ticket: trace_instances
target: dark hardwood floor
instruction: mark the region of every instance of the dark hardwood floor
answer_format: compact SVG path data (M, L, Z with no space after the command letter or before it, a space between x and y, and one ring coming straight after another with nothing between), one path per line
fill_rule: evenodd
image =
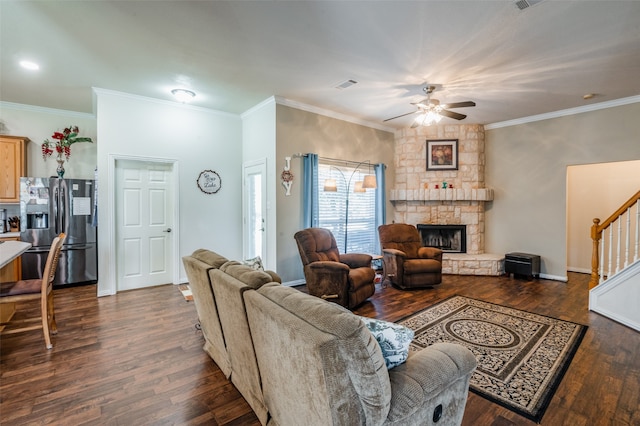
M0 423L9 425L34 424L79 424L140 425L155 424L260 425L249 406L202 349L202 335L196 328L197 318L193 302L186 302L176 286L169 285L120 293L116 296L97 298L95 285L55 290L56 312L59 333L53 337L54 349L46 351L40 331L3 336L0 341ZM446 276L438 288L409 291L378 287L374 296L354 312L362 315L396 321L449 296L458 294L587 325L589 329L574 359L553 398L541 424L548 425L640 425L640 333L587 310L588 301L588 275L569 273L569 282L490 277ZM463 421L463 425L532 425L536 424L470 392Z

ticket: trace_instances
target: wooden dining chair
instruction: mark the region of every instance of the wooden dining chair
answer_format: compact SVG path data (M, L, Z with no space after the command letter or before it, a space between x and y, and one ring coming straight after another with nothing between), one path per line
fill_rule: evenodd
M66 235L62 233L53 240L41 279L33 279L2 283L0 285L0 304L20 304L31 301L40 301L41 324L32 324L39 318L28 318L0 324L5 327L0 333L9 334L33 330L42 328L47 349L52 349L50 334L57 334L54 306L53 293L53 282L62 245Z

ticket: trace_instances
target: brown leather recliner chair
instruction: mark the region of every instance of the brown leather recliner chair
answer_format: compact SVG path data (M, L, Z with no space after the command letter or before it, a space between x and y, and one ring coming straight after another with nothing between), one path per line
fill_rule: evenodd
M389 224L379 226L378 231L384 260L386 279L390 280L392 284L403 289L422 287L428 287L442 283L442 250L432 247L423 247L420 235L416 227L408 224Z
M329 230L321 228L308 228L298 232L294 235L304 268L304 273L308 290L310 294L339 304L349 309L356 307L375 293L375 273L371 266L372 256L365 254L339 254L335 238Z

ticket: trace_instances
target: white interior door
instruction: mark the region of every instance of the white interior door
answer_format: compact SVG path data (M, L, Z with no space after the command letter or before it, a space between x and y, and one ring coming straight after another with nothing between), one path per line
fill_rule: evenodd
M246 163L243 168L243 220L244 228L243 232L244 238L243 250L245 259L250 259L259 255L265 264L267 254L266 245L266 160L260 160L250 163Z
M129 160L117 160L116 165L116 246L117 268L117 290L119 291L164 284L172 282L172 238L173 198L171 189L172 164Z

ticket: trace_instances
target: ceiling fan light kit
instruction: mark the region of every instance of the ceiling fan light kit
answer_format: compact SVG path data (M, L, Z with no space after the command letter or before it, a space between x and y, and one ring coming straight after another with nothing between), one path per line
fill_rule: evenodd
M428 97L420 102L410 104L417 106L417 110L384 120L384 122L400 118L412 114L419 114L413 122L411 128L422 126L428 126L439 123L443 116L459 120L466 118L466 115L451 111L445 108L453 108L472 107L476 105L474 101L467 101L451 103L441 105L439 100L430 98L431 93L437 88L433 85L427 85L422 89Z

